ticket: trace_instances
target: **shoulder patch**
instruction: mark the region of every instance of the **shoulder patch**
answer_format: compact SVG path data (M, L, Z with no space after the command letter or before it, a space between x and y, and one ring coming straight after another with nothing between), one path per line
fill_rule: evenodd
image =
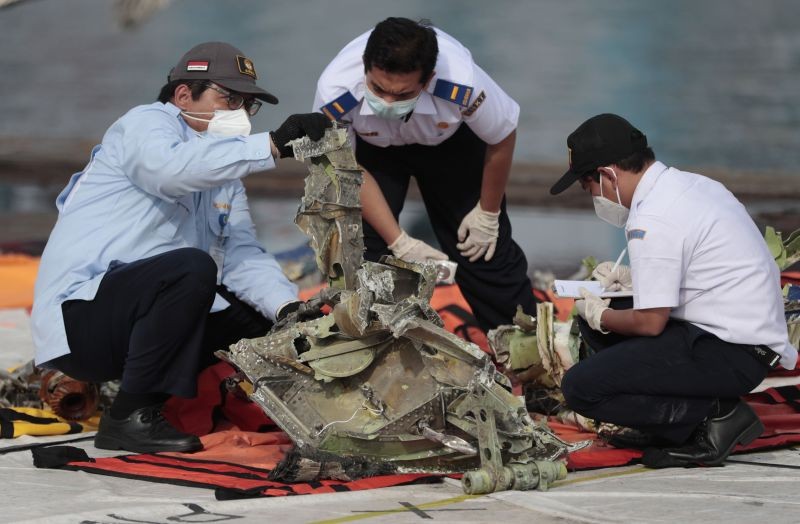
M319 109L332 120L339 121L346 114L358 105L359 101L347 90L345 93Z
M443 79L438 79L435 85L433 95L448 101L455 103L460 106L465 108L469 105L469 101L473 92L473 87L454 83Z
M482 104L486 97L485 91L482 90L470 106L465 110L462 113L463 116L471 116L480 106Z
M627 240L638 239L643 240L646 234L646 230L640 229L631 229L626 232Z

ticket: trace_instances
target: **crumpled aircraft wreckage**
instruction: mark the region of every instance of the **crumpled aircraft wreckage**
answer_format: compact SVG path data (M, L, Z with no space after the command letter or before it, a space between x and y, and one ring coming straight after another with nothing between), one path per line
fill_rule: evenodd
M111 381L100 384L79 381L53 369L42 369L35 366L31 360L9 372L0 367L0 408L13 408L17 407L43 409L49 408L54 414L66 420L75 421L87 420L100 409L108 409L119 389L119 381Z
M765 240L781 272L789 269L800 261L800 230L796 230L783 239L783 235L771 226L767 226L765 232ZM784 297L784 308L790 342L795 348L800 347L800 285L786 284L783 289Z
M556 321L552 302L537 303L537 317L531 317L518 308L511 325L501 325L487 333L489 345L495 353L495 359L507 375L511 376L520 384L528 411L554 417L560 421L597 434L604 439L626 432L627 428L586 418L567 407L561 389L561 381L567 370L587 355L587 349L581 340L577 324L573 317L566 321Z
M385 256L380 263L364 262L359 195L362 173L356 163L346 129L334 127L318 143L305 138L291 142L297 159L309 165L304 194L296 219L297 225L309 236L320 268L330 284L307 303L320 309L319 317L308 321L292 315L263 338L243 340L216 354L239 369L252 387L251 397L294 441L297 450L272 473L282 480L306 480L316 478L352 479L375 474L419 472L462 473L464 492L475 494L511 489L546 489L554 480L566 478L564 457L589 443L569 444L551 433L544 422L535 422L528 414L523 399L512 394L509 379L497 371L488 354L445 330L438 314L429 304L438 271L432 263L416 264Z
M580 360L580 351L577 324L571 320L561 323L555 319L553 304L545 302L537 304L537 318L525 314L519 307L511 325L503 325L489 331L487 335L489 344L495 353L496 362L502 366L506 373L512 375L522 384L527 404L530 410L549 415L561 415L564 411L564 400L560 390L561 380L568 369Z

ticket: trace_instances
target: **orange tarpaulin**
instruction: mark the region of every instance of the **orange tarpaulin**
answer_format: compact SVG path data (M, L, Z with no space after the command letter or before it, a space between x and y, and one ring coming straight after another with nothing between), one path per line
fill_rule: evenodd
M20 254L2 254L0 258L0 308L31 308L33 301L33 290L39 264L39 258Z

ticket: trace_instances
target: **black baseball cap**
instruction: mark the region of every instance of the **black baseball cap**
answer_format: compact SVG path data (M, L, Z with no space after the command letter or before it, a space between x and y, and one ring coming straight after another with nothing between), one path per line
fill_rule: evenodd
M168 76L168 81L181 80L210 80L229 90L245 94L252 94L257 98L271 104L278 104L278 98L256 85L257 76L253 62L245 56L243 52L229 44L222 42L205 42L194 47L180 58L176 66L172 68Z
M582 123L574 132L569 135L567 141L570 169L550 188L550 194L555 195L562 192L582 177L596 172L597 168L615 163L637 152L645 150L648 146L646 136L623 118L617 115L605 113L595 116Z

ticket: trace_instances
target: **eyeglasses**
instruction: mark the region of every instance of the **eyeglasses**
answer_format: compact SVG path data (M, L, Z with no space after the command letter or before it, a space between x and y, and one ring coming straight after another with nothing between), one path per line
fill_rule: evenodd
M254 116L259 110L263 103L253 97L246 98L241 94L229 91L213 83L206 83L205 86L225 96L229 109L233 110L237 110L243 107L250 116Z

